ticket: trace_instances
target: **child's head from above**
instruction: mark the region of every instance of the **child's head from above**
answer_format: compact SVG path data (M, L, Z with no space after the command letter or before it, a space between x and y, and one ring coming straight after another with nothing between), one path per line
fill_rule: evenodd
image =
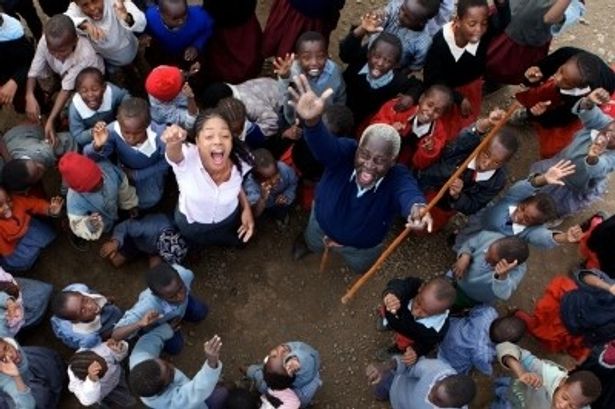
M170 363L164 360L158 359L149 359L141 362L131 369L129 375L129 383L131 391L141 397L151 397L159 394L166 389L169 384L173 381L175 372L175 367Z
M199 151L200 158L205 168L209 172L219 172L225 170L229 164L234 145L234 139L230 129L229 122L224 115L216 109L209 109L202 112L196 119L193 129L193 133L194 139Z
M290 355L291 349L287 344L280 344L273 348L265 359L264 369L263 373L276 374L279 376L290 377L294 380L297 367L294 363L300 364L296 356Z
M453 94L450 88L444 85L437 84L431 86L425 91L421 95L419 99L416 114L417 121L421 124L425 124L433 122L437 120L445 114L453 106Z
M386 74L397 66L400 60L402 52L402 44L398 37L390 33L383 32L373 41L369 47L367 55L369 73L372 78L379 78Z
M324 69L328 58L327 41L323 35L317 32L309 31L300 35L296 42L296 54L302 72L306 74L309 77L316 77L320 76Z
M164 25L171 30L177 29L184 25L186 21L188 8L186 0L159 0L159 9Z
M584 88L599 81L600 77L600 67L605 63L597 56L586 51L581 51L570 58L562 65L561 65L553 76L556 86L561 89L568 90L578 88Z
M583 370L571 373L556 389L553 395L552 404L552 409L580 409L591 404L601 395L602 387L599 379L590 371Z
M525 199L518 203L516 208L510 216L513 223L525 226L534 226L543 224L558 217L556 204L551 196L545 193L536 193L536 194Z
M422 31L429 20L437 15L440 7L440 0L406 0L402 2L399 13L399 24L403 27L413 31Z
M16 342L11 338L0 338L0 361L4 362L11 361L17 365L21 364L22 358L21 353L18 349Z
M68 152L59 160L58 167L60 172L64 180L70 189L80 193L88 193L97 192L102 188L104 181L103 175L99 166L91 159L75 152Z
M73 21L67 16L63 14L57 14L50 18L44 28L45 41L49 52L53 57L63 62L74 52L78 39L77 33Z
M370 188L386 175L390 168L395 165L395 162L400 150L401 140L398 132L392 126L385 124L373 124L366 128L361 137L355 154L354 165L358 185L365 189Z
M217 83L214 83L206 87L200 96L199 105L204 109L209 109L216 108L218 104L221 100L226 98L233 97L233 90L228 84L221 82Z
M184 73L177 66L159 65L153 69L146 78L145 85L146 92L151 96L162 102L172 102L182 91L185 81Z
M509 263L513 263L516 259L518 265L523 264L529 256L529 248L527 242L516 236L511 236L507 237L504 237L494 241L488 248L485 254L485 261L494 268L500 260L505 260Z
M228 121L231 133L234 138L245 139L241 137L245 130L245 124L247 116L246 108L243 102L236 98L232 97L228 97L219 101L216 108Z
M4 188L0 187L0 218L5 219L10 219L12 216L12 201L10 196Z
M433 404L438 407L445 408L451 407L460 408L468 404L474 399L477 390L474 382L470 376L461 374L457 374L448 376L436 382L430 390L427 399Z
M462 47L469 43L478 43L487 30L488 26L489 8L486 0L460 0L457 4L457 14L453 21L453 30L455 35L455 39L458 46Z
M503 167L516 152L518 150L519 144L513 129L508 127L503 127L496 136L492 139L490 143L479 152L476 157L476 166L475 170L478 172L485 172L495 170Z
M24 192L37 183L42 179L46 171L46 167L45 164L39 161L31 159L10 159L5 165L2 170L2 179L4 182L4 188L10 192Z
M67 320L78 323L85 323L93 321L100 314L102 309L94 298L83 294L77 291L63 291L58 293L53 300L51 308L54 315L61 319Z
M171 304L181 304L188 298L188 291L178 272L167 263L162 263L146 272L146 281L149 288L153 294Z
M117 119L124 139L130 146L137 146L143 143L147 138L147 129L151 121L150 116L149 105L143 98L131 97L122 101L118 109Z
M279 174L276 161L270 151L264 148L260 148L255 150L252 152L254 160L254 169L256 173L255 175L257 179L261 182L267 181L271 181L279 177Z
M322 121L330 133L339 136L351 135L354 127L354 117L352 111L346 105L340 104L331 104L326 107L322 117Z
M228 397L225 403L224 409L256 409L260 408L260 399L254 394L248 390L243 388L234 388L229 391Z
M104 14L104 0L75 0L76 5L80 8L83 13L94 21L98 21L102 19Z
M101 369L98 375L99 378L103 378L107 372L108 366L104 358L89 349L84 351L76 352L70 359L68 363L69 368L78 379L85 381L88 374L88 369L95 361L100 365Z
M99 109L102 104L107 85L102 72L97 67L87 67L78 74L75 80L75 89L87 107L93 110Z
M492 322L489 328L489 332L490 340L495 344L505 342L518 343L525 334L526 328L524 321L514 316L506 316L504 317L499 317Z
M436 277L422 284L417 294L412 300L411 313L415 319L419 319L437 315L443 313L452 306L456 296L456 291L450 281L443 277Z
M282 390L291 388L295 379L295 376L291 376L285 371L283 367L278 367L276 368L272 365L266 364L263 373L263 378L268 388L272 390Z

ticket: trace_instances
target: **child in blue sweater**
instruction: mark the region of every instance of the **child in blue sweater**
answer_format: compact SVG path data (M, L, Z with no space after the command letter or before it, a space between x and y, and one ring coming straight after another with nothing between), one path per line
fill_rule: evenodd
M80 151L86 145L92 141L92 131L95 124L99 122L110 123L114 121L121 102L130 97L128 91L104 80L103 73L95 67L89 67L82 70L77 76L75 82L75 88L76 92L71 101L69 108L69 128L71 136L77 142Z
M131 184L135 186L141 209L149 209L158 203L162 197L164 189L164 180L169 168L164 155L165 146L161 139L161 134L165 127L151 123L148 104L145 100L138 98L129 98L121 104L118 110L118 120L108 125L102 122L96 124L92 132L94 140L84 148L84 153L94 159L108 158L112 153L116 153L120 165L125 172Z
M153 39L146 51L145 58L154 66L166 64L184 67L189 66L198 61L213 30L213 20L201 6L195 5L188 6L186 0L160 0L157 5L149 6L145 13L147 22L146 33Z

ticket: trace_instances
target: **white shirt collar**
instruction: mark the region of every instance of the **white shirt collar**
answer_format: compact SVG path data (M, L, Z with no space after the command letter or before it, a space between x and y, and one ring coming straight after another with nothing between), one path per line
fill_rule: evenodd
M361 197L362 196L367 192L373 189L375 193L383 180L384 178L382 177L375 182L372 186L368 188L364 188L360 186L356 180L356 170L354 170L349 179L349 181L353 181L353 179L354 179L357 186L357 198Z
M96 110L90 109L83 100L79 93L75 93L72 101L77 111L83 119L87 119L91 117L100 112L106 112L112 110L112 87L105 83L106 87L100 107Z
M98 331L102 328L101 319L101 314L98 314L94 320L90 322L86 322L72 323L72 328L75 333L86 334L90 334ZM101 309L106 305L108 301L107 298L102 295L98 294L91 294L79 291L83 296L93 299Z
M456 61L460 59L464 52L467 52L474 56L476 55L480 41L475 43L468 43L465 47L461 48L456 45L451 21L443 26L443 37L449 48L451 53Z
M156 152L157 148L156 133L151 129L150 125L146 130L147 138L144 142L137 146L132 146L133 149L138 151L148 157L150 157ZM118 121L113 122L113 129L125 142L125 138L122 134L120 126Z
M420 124L419 125L417 116L416 115L412 121L412 130L413 134L417 136L417 138L421 138L429 133L430 133L431 128L433 123L431 122L424 124Z
M515 235L519 234L524 231L527 227L527 226L519 224L513 222L512 225L513 234ZM509 206L509 215L512 221L512 216L515 211L517 208L517 206Z
M446 322L450 311L447 310L442 313L437 315L430 316L414 320L427 328L431 328L438 332L440 331ZM410 312L411 310L413 300L410 300L407 307Z
M564 89L560 89L560 93L564 95L573 96L582 96L587 94L591 92L591 89L588 85L587 87L581 88Z
M488 180L495 174L496 170L491 170L482 172L476 171L476 158L473 158L471 162L468 165L468 169L475 170L476 174L475 181L478 182L484 181Z

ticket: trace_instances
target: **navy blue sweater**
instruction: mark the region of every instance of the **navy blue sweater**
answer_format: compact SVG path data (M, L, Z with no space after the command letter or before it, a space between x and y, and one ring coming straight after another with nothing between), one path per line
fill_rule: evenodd
M326 168L316 191L315 206L316 219L325 234L342 245L360 248L371 248L382 242L389 229L394 216L400 214L406 218L413 204L426 202L417 185L417 183L406 167L394 165L387 173L378 187L369 191L357 198L358 189L355 179L350 180L354 170L354 159L358 141L348 138L335 138L321 122L317 126L304 128L304 136L313 154Z

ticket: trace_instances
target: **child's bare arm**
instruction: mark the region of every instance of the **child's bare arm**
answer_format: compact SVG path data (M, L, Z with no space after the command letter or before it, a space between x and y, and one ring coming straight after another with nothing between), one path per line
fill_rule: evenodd
M584 283L588 285L596 288L601 289L615 295L615 284L610 284L598 276L590 273L582 275L581 279Z
M570 4L572 0L557 0L551 7L544 15L543 20L546 24L557 24L562 22L566 10Z
M45 125L45 137L48 142L54 147L57 143L57 139L54 122L59 115L62 110L67 102L70 96L70 91L62 89L58 94L54 102L54 104Z
M167 127L163 133L161 138L166 146L166 155L168 159L172 162L176 164L180 164L184 160L184 156L182 150L182 145L186 138L187 134L185 130L180 127L176 125L172 125Z

